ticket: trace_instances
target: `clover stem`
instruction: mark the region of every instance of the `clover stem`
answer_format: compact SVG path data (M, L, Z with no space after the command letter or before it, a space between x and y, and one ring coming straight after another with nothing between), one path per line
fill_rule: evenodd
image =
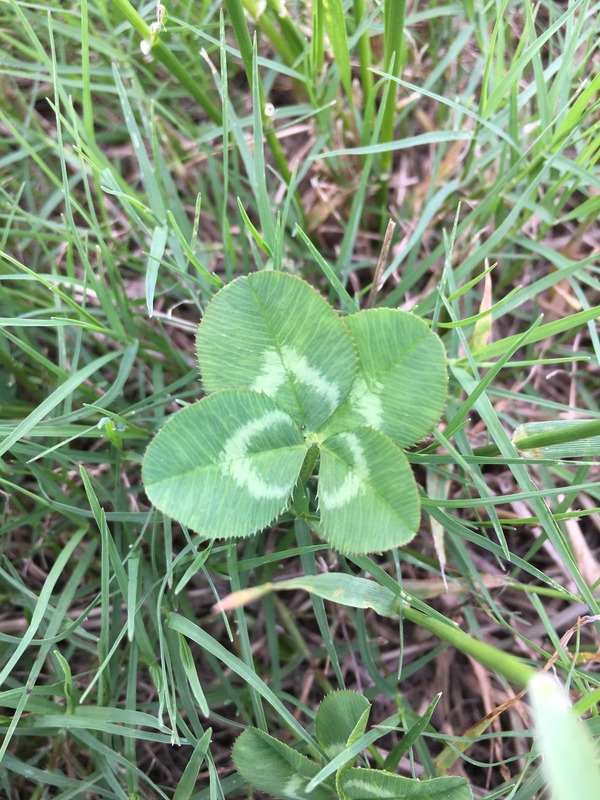
M309 501L305 486L313 471L319 455L318 444L312 444L307 451L293 494L293 498L294 510L299 517L303 517L309 513Z
M317 444L312 444L308 450L301 469L299 479L299 484L304 485L311 476L319 456L319 449Z
M509 681L520 687L525 687L536 672L535 668L531 666L520 658L493 645L480 641L453 624L444 622L406 604L402 605L402 615L409 620L432 633L461 652L473 658L481 664L497 672Z

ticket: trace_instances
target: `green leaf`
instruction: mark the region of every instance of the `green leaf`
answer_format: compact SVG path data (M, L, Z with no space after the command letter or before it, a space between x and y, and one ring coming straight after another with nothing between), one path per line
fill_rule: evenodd
M356 359L350 335L338 315L320 295L305 282L287 274L275 272L261 272L235 280L216 294L208 306L198 333L197 348L205 389L210 393L227 388L242 388L253 389L275 398L283 409L310 432L317 430L347 396L353 383Z
M65 569L74 551L85 535L85 530L80 530L70 538L64 548L58 556L49 572L32 611L29 626L26 631L22 634L18 645L6 661L0 673L0 686L9 678L15 665L29 646L45 616L49 611L50 603L54 587ZM8 746L8 739L5 739L5 743L0 749L0 762L4 751L4 745Z
M348 769L340 778L340 788L349 800L472 800L472 794L467 781L458 777L444 777L421 781L374 769Z
M372 309L348 316L345 320L356 346L359 360L356 380L348 398L333 419L328 422L323 431L326 436L365 424L386 434L402 447L411 445L430 432L439 420L444 407L447 389L447 375L445 351L440 339L431 331L423 320L409 313L392 309Z
M306 787L309 782L319 771L319 765L262 731L254 728L248 728L238 737L233 748L232 756L236 769L253 788L284 800L301 800L306 797L315 800L330 800L335 790L324 782L311 792L306 793Z
M316 724L316 737L330 759L329 767L332 768L346 755L344 762L335 768L336 784L336 790L340 798L344 797L343 793L340 788L340 779L344 772L352 767L356 759L356 753L348 749L355 745L354 750L358 747L357 743L364 734L371 709L371 705L366 698L357 692L343 690L339 692L333 692L326 696L322 702L317 713Z
M323 14L325 29L333 51L335 63L339 71L341 81L348 98L352 101L351 67L348 42L346 30L345 17L342 0L321 0L321 6Z
M321 703L317 712L315 733L317 740L325 752L329 759L333 759L345 750L347 745L364 734L371 705L364 696L355 691L341 690L327 694Z
M408 460L402 451L380 432L364 427L329 438L322 444L318 491L322 528L326 539L334 547L345 553L367 553L384 550L405 544L412 539L418 528L420 517L420 506L417 488Z
M223 608L235 607L239 604L253 601L271 591L292 590L303 590L329 601L355 608L372 609L379 615L397 618L399 614L399 597L388 588L372 580L337 572L329 572L270 583L237 592L230 596L226 605L224 601L219 605Z
M418 717L403 737L392 748L385 759L383 767L387 770L393 771L397 768L401 758L415 743L427 728L434 711L442 695L441 691L434 698L422 716L413 715ZM455 749L453 749L452 753L456 753Z
M198 625L186 618L174 612L168 615L168 625L170 629L179 633L196 643L204 651L211 654L221 662L239 678L243 685L247 684L268 703L285 726L308 745L312 749L317 749L316 741L289 711L276 694L250 666L232 653Z
M193 793L197 784L199 771L205 758L211 740L212 730L209 728L198 741L179 781L175 792L173 796L173 800L189 800Z
M87 364L81 369L71 374L64 383L59 386L50 394L24 419L17 424L11 432L0 444L0 457L11 448L20 439L30 434L31 430L44 419L64 400L75 393L77 389L95 373L120 355L119 351L106 354ZM123 355L123 362L131 369L133 358L137 349L137 341L124 348ZM110 389L102 399L103 403L111 391Z
M215 394L183 409L172 416L150 444L144 458L142 475L148 496L156 507L176 520L205 535L213 537L245 536L263 528L285 509L301 468L307 450L302 434L292 419L270 398L263 394L245 390L230 390Z

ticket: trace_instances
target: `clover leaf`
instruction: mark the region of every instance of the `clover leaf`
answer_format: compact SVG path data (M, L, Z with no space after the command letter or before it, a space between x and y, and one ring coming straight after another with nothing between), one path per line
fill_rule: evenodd
M366 734L371 705L365 697L357 692L343 690L331 693L324 698L317 712L315 731L317 741L326 758L324 764L319 755L311 753L310 758L264 732L255 728L248 728L239 736L234 745L232 755L236 769L251 787L281 800L332 800L335 796L341 800L474 800L467 779L459 777L442 777L420 780L395 774L384 769L358 768L354 766L357 755L373 742L372 732L378 733L376 727Z
M283 273L266 271L234 280L216 294L207 307L197 338L198 360L207 397L172 415L150 444L144 457L142 477L149 498L158 509L209 538L247 536L267 526L287 508L310 451L316 446L320 456L318 495L322 534L332 546L345 553L374 552L407 543L418 530L420 515L418 492L404 449L431 431L441 416L446 396L446 360L442 344L424 321L409 313L391 309L368 310L341 318L315 290L302 280Z

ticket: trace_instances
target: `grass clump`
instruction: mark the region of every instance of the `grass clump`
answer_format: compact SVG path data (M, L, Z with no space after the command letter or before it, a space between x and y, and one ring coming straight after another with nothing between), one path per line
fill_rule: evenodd
M147 3L87 1L69 6L11 1L0 5L0 474L0 791L12 798L234 798L252 792L232 763L231 748L238 736L253 737L310 773L302 791L355 796L358 766L387 795L401 779L448 780L477 798L529 800L546 796L528 703L519 693L533 673L550 668L567 684L589 734L596 735L599 488L597 460L600 286L598 278L598 8L586 0L568 4L348 2L280 3ZM418 488L422 520L415 540L386 550L325 544L311 477L267 529L238 541L209 537L154 510L144 492L140 467L150 440L175 412L203 397L193 340L212 297L239 277L275 269L309 282L344 320L373 307L411 312L441 338L450 381L441 423L402 443ZM318 735L318 705L334 690L353 691L370 713L343 737L349 760L323 752ZM241 365L249 345L242 329L229 346ZM311 320L302 304L293 311L310 332ZM315 777L339 757L324 781Z

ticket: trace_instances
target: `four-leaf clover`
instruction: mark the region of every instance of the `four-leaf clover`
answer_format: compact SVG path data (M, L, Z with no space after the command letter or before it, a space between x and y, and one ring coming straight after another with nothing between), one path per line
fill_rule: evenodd
M305 462L317 447L319 456L318 501L321 532L331 546L345 553L368 553L404 544L417 532L420 516L418 490L403 449L428 434L439 420L445 402L447 382L444 346L423 320L409 313L391 309L372 309L341 318L321 296L304 281L284 273L264 271L234 280L211 299L198 331L197 350L206 397L174 414L151 442L143 461L143 480L147 494L156 507L179 522L211 538L247 536L265 527L287 508Z

